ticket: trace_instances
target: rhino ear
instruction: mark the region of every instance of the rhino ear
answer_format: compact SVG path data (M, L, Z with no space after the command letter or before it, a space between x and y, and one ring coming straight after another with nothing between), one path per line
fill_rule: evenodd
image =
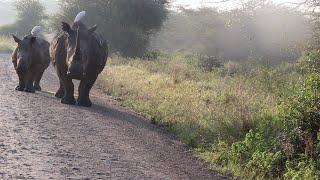
M89 29L88 32L90 34L94 33L96 31L97 27L97 25L95 25Z
M15 42L19 44L21 43L21 40L19 38L12 34L12 36Z
M62 22L61 27L61 28L64 32L69 33L71 32L71 28L69 24L65 22Z

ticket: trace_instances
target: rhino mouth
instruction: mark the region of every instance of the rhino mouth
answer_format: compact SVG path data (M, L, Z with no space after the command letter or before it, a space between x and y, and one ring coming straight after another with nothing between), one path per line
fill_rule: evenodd
M18 74L22 75L27 74L28 70L26 67L17 67L16 71L17 71Z

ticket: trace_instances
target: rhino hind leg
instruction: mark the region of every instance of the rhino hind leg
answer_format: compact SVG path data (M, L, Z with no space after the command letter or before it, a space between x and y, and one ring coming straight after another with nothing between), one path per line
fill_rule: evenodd
M92 103L89 97L89 95L90 91L93 86L96 79L95 77L94 80L83 80L81 81L78 89L79 93L79 95L77 101L77 105L80 106L87 107L91 107L92 105Z

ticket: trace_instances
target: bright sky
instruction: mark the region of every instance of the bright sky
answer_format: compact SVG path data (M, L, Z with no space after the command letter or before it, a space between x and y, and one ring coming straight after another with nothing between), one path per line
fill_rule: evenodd
M225 8L227 9L233 6L234 6L238 5L239 1L235 0L230 0L230 2L222 3L216 3L214 2L219 2L223 0L172 0L172 5L175 6L184 6L188 8L193 8L206 7L210 6L211 7L222 7L224 10ZM290 3L295 3L305 1L303 0L270 0L277 4L285 3L289 2Z
M171 2L173 7L183 6L187 8L191 8L210 7L216 7L224 9L229 9L235 6L239 5L239 0L230 0L230 2L226 3L212 3L214 2L218 2L223 0L168 0ZM15 0L0 0L0 26L4 24L6 24L14 22L15 18L15 13L14 9L11 5L11 3ZM39 0L44 3L46 7L48 12L51 14L58 10L58 3L57 5L58 0ZM278 4L278 3L291 2L300 2L305 0L270 0L272 1Z

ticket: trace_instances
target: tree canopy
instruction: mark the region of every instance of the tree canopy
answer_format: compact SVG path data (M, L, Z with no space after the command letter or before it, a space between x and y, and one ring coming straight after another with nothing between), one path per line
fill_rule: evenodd
M219 57L222 61L245 61L250 59L259 60L272 63L293 60L300 56L301 48L302 44L310 37L311 25L308 18L300 11L293 10L289 8L266 2L253 0L255 1L249 1L238 8L228 11L220 11L210 8L204 8L196 10L190 9L182 9L178 12L173 12L169 14L168 19L161 30L152 40L151 44L153 48L171 52L196 53Z
M152 35L160 29L167 16L167 8L166 10L167 0L93 0L89 1L83 0L61 0L59 2L61 10L54 18L52 24L54 29L57 29L62 21L72 22L77 13L83 10L87 12L87 16L84 20L86 24L91 25L98 24L98 31L106 37L110 44L113 51L118 51L124 56L128 56L132 57L137 56L142 56L146 51L148 47L150 38Z
M15 23L1 27L0 30L0 34L5 35L7 35L13 33L19 36L23 36L24 35L29 34L32 28L37 25L43 25L43 21L46 17L45 10L45 8L39 0L16 0L13 4L15 5L14 6L17 11L17 19Z

